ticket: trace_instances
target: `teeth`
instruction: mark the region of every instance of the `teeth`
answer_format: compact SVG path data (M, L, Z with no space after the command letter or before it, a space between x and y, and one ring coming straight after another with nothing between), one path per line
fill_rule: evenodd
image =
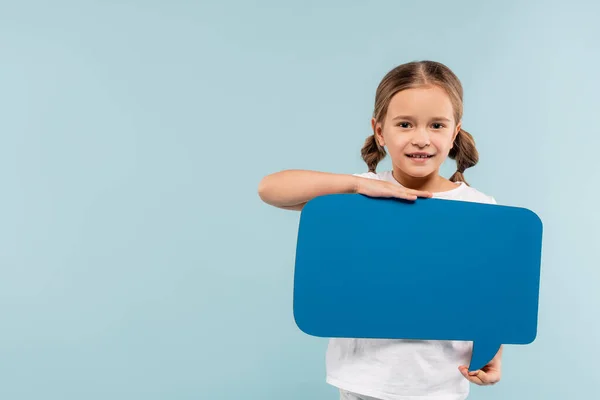
M426 155L409 155L409 157L416 158L427 158L430 156Z

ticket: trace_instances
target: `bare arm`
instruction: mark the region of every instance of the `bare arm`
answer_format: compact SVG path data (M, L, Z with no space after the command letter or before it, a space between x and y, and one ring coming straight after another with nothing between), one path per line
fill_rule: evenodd
M414 201L418 197L431 197L431 193L404 188L398 185L383 181L347 174L342 174L305 170L285 170L265 176L259 184L258 192L261 199L266 203L276 207L291 210L301 210L307 202L316 197L332 194L350 194L357 193L374 197L395 197Z
M295 210L301 210L306 203L316 197L329 194L344 194L357 193L359 177L347 174L340 174L324 172L304 170L286 170L268 175L261 180L258 189L259 196L266 203L279 208Z

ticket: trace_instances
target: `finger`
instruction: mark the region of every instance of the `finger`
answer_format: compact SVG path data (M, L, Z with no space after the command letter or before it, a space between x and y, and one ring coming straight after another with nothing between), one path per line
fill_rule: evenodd
M481 374L485 374L486 373L482 370L476 370L470 371L467 366L463 365L462 365L458 367L460 368L458 369L462 372L461 373L471 376L477 376Z
M465 378L471 382L478 385L483 385L485 384L482 378L482 374L486 374L484 372L480 370L474 371L468 371L467 367L463 366L459 367L460 371Z
M469 378L469 374L468 367L464 366L460 366L459 369L459 370L461 373L465 378Z
M428 191L424 191L409 189L407 189L406 192L410 194L415 195L419 197L432 197L432 193Z
M412 194L407 191L403 189L399 189L394 192L394 196L398 198L409 200L416 200L417 198L418 197L414 194Z
M402 188L398 188L397 191L402 194L417 197L431 197L432 195L430 192L411 189Z
M480 375L473 375L470 373L467 374L467 379L471 382L478 385L483 386L484 384L483 380L478 376Z
M483 370L478 370L470 373L471 376L476 376L483 384L487 385L491 385L495 383L499 380L498 377L498 373L495 371L487 372Z
M410 200L415 200L419 197L413 194L407 193L406 192L403 194L403 198Z
M500 379L499 372L495 371L490 371L488 372L482 371L482 374L479 374L479 377L485 385L493 385L497 383Z

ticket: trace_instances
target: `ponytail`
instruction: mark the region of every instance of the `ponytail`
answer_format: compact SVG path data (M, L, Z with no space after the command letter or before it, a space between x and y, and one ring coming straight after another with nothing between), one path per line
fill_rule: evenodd
M475 142L471 134L461 128L456 138L453 146L449 153L449 157L455 160L457 165L457 171L450 177L450 181L455 182L464 182L468 184L465 180L464 175L465 170L476 165L479 159L479 155L475 145Z
M384 148L380 146L376 139L374 134L366 138L364 145L361 150L361 154L362 158L368 166L369 171L374 173L379 162L386 156L386 152Z

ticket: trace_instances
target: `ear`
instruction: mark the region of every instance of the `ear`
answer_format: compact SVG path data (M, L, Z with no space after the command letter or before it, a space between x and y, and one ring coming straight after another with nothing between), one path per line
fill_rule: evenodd
M455 129L452 139L452 148L454 145L454 143L462 127L462 121L458 123Z
M380 123L377 122L375 118L371 118L371 126L376 139L380 146L383 147L385 146L385 142L382 131L382 127Z

